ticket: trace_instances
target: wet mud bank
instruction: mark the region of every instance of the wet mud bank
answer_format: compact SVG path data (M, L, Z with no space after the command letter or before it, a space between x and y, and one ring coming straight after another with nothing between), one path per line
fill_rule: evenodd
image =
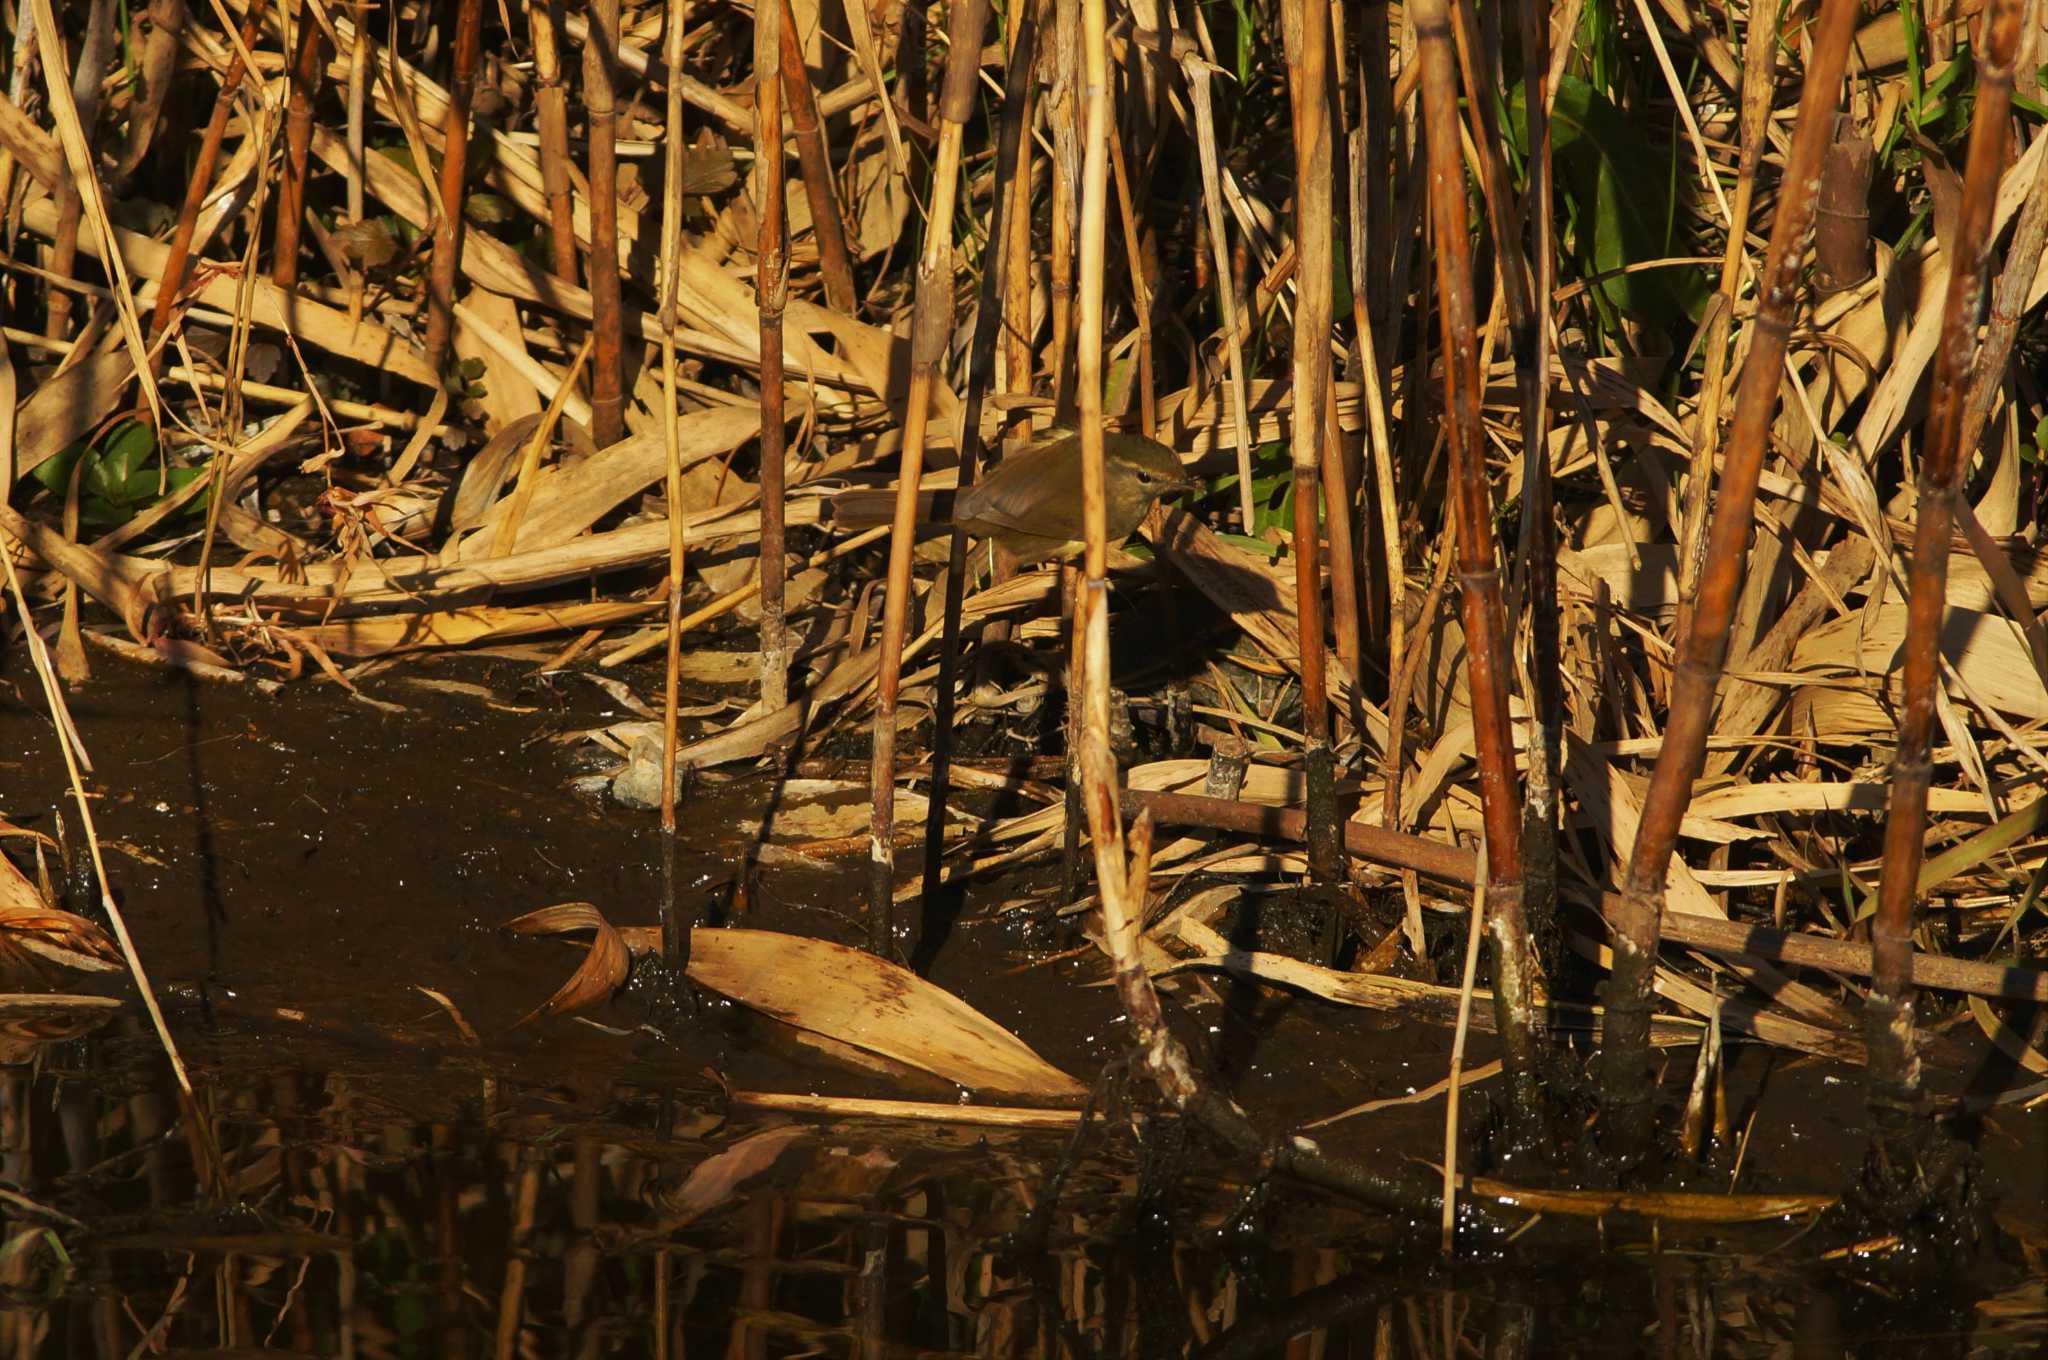
M507 934L506 921L550 903L591 902L619 925L652 925L663 888L654 818L573 793L578 745L554 739L619 717L602 690L517 663L466 661L365 680L363 699L305 684L274 693L108 663L72 697L113 886L192 1076L212 1150L192 1138L160 1048L132 1002L71 1039L47 1017L8 1015L4 1115L7 1251L0 1295L10 1354L104 1356L227 1348L241 1354L1215 1355L1686 1354L2030 1354L2048 1341L2042 1231L2048 1112L2005 1106L1963 1120L1981 1212L1956 1230L1953 1261L1900 1263L1884 1240L1852 1241L1847 1220L1783 1215L1737 1226L1539 1214L1535 1229L1440 1268L1429 1225L1397 1223L1271 1179L1158 1112L1148 1085L1127 1075L1116 995L1078 934L1027 949L996 907L1051 885L1031 879L976 885L927 973L1092 1091L1085 1132L1070 1107L970 1114L960 1088L931 1077L850 1067L746 1009L714 1000L680 1017L638 982L584 1015L518 1024L576 968L582 949ZM1450 1030L1227 981L1174 1006L1175 1024L1232 1093L1280 1127L1378 1104L1316 1132L1344 1152L1391 1161L1440 1158ZM1728 1064L1729 1107L1744 1119L1741 1162L1709 1162L1686 1189L1828 1195L1854 1185L1866 1130L1855 1069L1737 1045ZM695 786L676 872L706 920L848 943L861 940L859 859L742 866L771 786L753 778ZM34 677L13 665L1 701L0 809L18 827L78 842ZM1487 1175L1487 1086L1466 1092L1467 1163ZM1951 1096L1984 1079L1982 1054L1936 1075ZM1673 1050L1665 1090L1682 1093L1690 1057ZM852 1099L927 1103L862 1115ZM1495 1056L1475 1035L1468 1068Z

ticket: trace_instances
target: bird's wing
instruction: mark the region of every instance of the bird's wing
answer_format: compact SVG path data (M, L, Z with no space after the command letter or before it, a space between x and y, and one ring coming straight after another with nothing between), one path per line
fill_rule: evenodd
M1084 530L1079 492L1078 441L1061 440L1033 446L1005 460L992 475L958 495L954 520L966 527L1000 528L1060 541L1080 539Z

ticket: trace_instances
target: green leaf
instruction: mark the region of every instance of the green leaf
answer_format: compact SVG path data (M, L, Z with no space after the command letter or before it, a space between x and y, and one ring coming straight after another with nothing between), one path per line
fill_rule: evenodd
M103 475L110 482L125 482L139 469L150 463L157 452L156 438L150 426L140 421L129 421L117 426L106 439L99 453L99 461L104 470Z
M1566 74L1559 82L1552 123L1553 155L1564 197L1576 220L1573 244L1585 273L1605 273L1633 263L1680 252L1666 232L1673 213L1670 159L1650 139L1640 122L1579 76ZM1702 271L1668 268L1606 278L1597 289L1609 303L1657 323L1676 324L1682 315L1697 320L1710 292ZM1519 145L1527 146L1526 94L1518 82L1509 94L1509 124Z

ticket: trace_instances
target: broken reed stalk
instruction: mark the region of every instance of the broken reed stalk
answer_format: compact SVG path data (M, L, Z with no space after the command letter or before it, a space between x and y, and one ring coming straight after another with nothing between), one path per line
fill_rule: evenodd
M966 122L972 114L987 0L954 0L947 65L939 115L939 135L924 245L918 264L911 341L911 370L905 407L902 449L885 590L871 756L872 798L870 830L869 945L878 956L887 957L893 941L895 760L897 703L911 588L919 483L922 477L932 383L952 326L953 251L952 232Z
M1834 115L1857 14L1856 0L1823 0L1758 291L1758 302L1708 533L1708 547L1689 627L1679 636L1673 661L1672 692L1664 737L1643 803L1619 909L1609 914L1614 963L1605 991L1607 1013L1601 1072L1604 1136L1609 1151L1626 1163L1647 1156L1654 1126L1648 1053L1652 985L1659 942L1659 915L1677 835L1700 771L1730 630L1743 575L1757 486L1780 388L1781 364L1796 311L1800 265L1812 230L1821 160L1833 134Z
M459 273L464 237L469 117L481 44L481 0L460 0L455 23L452 72L443 131L444 143L440 179L441 214L437 222L429 283L428 314L423 344L428 367L438 375L441 371L453 330L455 281Z
M780 149L783 143L783 81L781 67L785 38L793 22L773 0L765 0L755 8L756 171L759 194L756 278L760 358L760 470L761 532L758 561L761 619L759 634L761 701L766 712L778 711L788 703L785 601L785 398L783 334L788 280L787 181Z
M681 247L681 182L686 167L681 82L668 80L665 130L662 229L658 287L663 383L663 425L669 529L661 800L665 867L672 865L676 831L676 771L686 533L682 515L683 471L680 450L676 349L678 266ZM679 913L672 871L666 873L662 914L664 959L674 971L688 967L691 933ZM664 49L669 71L679 70L683 51L683 21L687 0L668 0ZM573 274L573 230L567 237ZM538 20L551 28L552 17L543 13ZM563 261L559 249L553 255L558 270ZM529 6L530 16L542 6Z
M159 282L147 334L152 339L162 331L182 289L200 211L212 187L214 172L238 91L245 74L245 64L239 53L230 60L200 144L197 157L188 179L186 193ZM251 48L259 36L266 0L253 0L241 31L241 48ZM363 40L359 28L357 42Z
M598 448L604 449L624 437L623 352L624 319L620 274L617 203L616 113L613 74L616 67L620 25L620 0L590 0L591 19L585 39L584 86L587 121L590 234L589 290L591 294L595 340L591 384L592 437ZM780 156L771 156L756 168L763 176L780 170Z
M1540 967L1542 948L1554 929L1558 888L1558 853L1564 698L1557 579L1557 540L1549 454L1551 339L1549 304L1554 280L1552 143L1547 78L1549 62L1548 7L1526 0L1520 8L1527 135L1530 148L1528 202L1521 219L1529 225L1531 319L1526 331L1515 327L1512 337L1517 368L1536 375L1523 389L1522 595L1530 626L1528 671L1531 685L1523 824L1524 910Z
M286 152L278 188L274 234L273 280L283 289L293 289L298 281L300 244L305 214L305 191L313 123L313 102L323 71L324 34L308 9L302 8L297 15L298 28L296 54L292 69L286 117Z
M2001 173L2024 0L1993 0L1986 10L1977 64L1977 85L1957 223L1953 233L1941 337L1935 356L1920 470L1902 666L1902 699L1886 826L1880 888L1871 934L1873 984L1866 1008L1871 1103L1881 1117L1916 1106L1920 1092L1910 968L1911 942L1919 872L1924 851L1941 629L1946 603L1947 564L1969 451L1961 444L1965 397L1983 297L1992 221Z
M1282 29L1287 50L1296 164L1295 211L1297 304L1293 339L1292 400L1293 554L1299 627L1310 878L1319 888L1330 888L1340 880L1339 837L1327 681L1320 544L1325 405L1330 381L1330 339L1332 296L1332 183L1327 80L1329 44L1328 10L1324 0L1285 0ZM1326 963L1335 960L1342 923L1334 902L1323 903L1328 918L1322 947ZM1333 502L1342 492L1342 477L1327 491Z
M781 0L779 75L788 107L790 127L797 149L802 180L813 222L813 239L818 252L820 274L827 303L833 310L851 316L857 312L857 295L829 158L794 10L788 0ZM763 126L757 110L757 127Z
M955 526L950 536L937 685L922 884L928 914L942 886L947 797L949 792L962 611L967 577L967 535ZM993 380L998 335L1017 332L1016 318L1029 316L1028 291L1020 313L1006 310L1015 297L1009 272L1017 261L1005 251L995 251L981 279L975 328L971 340L962 415L958 484L963 490L974 485L982 460L980 433L983 400ZM999 124L995 184L1012 184L1029 146L1027 115L1030 104L1030 81L1022 76L1007 80ZM1028 234L1028 196L999 191L991 195L987 240L1000 243L1013 239L1012 217L1022 210ZM1038 7L1028 2L1010 34L1010 71L1029 71L1037 45ZM928 955L937 937L921 938L920 952ZM1029 286L1028 256L1023 266ZM1025 381L1029 375L1027 350Z
M1430 214L1434 238L1455 533L1474 738L1488 854L1487 906L1496 1017L1513 1119L1531 1120L1542 1105L1536 1065L1539 1030L1534 956L1524 919L1519 838L1521 811L1508 709L1507 676L1511 663L1506 640L1481 423L1477 340L1451 20L1445 0L1422 0L1413 6L1424 113Z
M527 0L526 11L534 59L535 104L541 173L548 211L550 271L558 278L574 286L578 278L572 183L569 167L567 96L560 55L560 29L557 0ZM669 182L681 183L679 174Z

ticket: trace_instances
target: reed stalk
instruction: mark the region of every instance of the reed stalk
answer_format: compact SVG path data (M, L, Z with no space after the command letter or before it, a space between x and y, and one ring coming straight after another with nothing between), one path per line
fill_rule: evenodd
M1653 1128L1652 1091L1648 1061L1651 990L1659 941L1659 912L1678 831L1700 769L1744 566L1758 482L1778 397L1783 356L1796 311L1800 265L1812 231L1820 164L1829 143L1857 12L1855 0L1823 0L1758 291L1758 308L1739 385L1693 614L1674 655L1671 702L1659 755L1647 788L1620 904L1609 915L1613 952L1601 1073L1604 1137L1610 1152L1627 1165L1647 1155Z
M526 12L534 59L535 104L541 171L548 212L548 241L551 272L565 283L576 285L578 278L576 238L573 213L573 189L569 167L568 98L560 53L560 21L558 0L527 0Z
M1264 1157L1273 1169L1372 1203L1436 1216L1443 1202L1432 1190L1327 1154L1309 1137L1269 1138L1240 1106L1199 1079L1186 1048L1167 1027L1158 995L1139 953L1139 934L1149 887L1153 818L1141 811L1126 838L1120 817L1117 770L1109 739L1110 673L1105 477L1102 416L1104 270L1110 112L1106 25L1103 0L1082 0L1084 145L1079 242L1076 391L1080 414L1084 537L1083 583L1077 616L1084 654L1080 769L1099 892L1102 929L1139 1063L1170 1103L1236 1152ZM1322 430L1320 398L1306 407L1310 449ZM1293 0L1306 11L1318 10L1324 0ZM1327 368L1327 301L1321 347ZM1293 23L1304 29L1304 13L1297 11ZM1318 46L1327 47L1317 20ZM1327 291L1330 277L1326 266L1321 285ZM1321 227L1327 244L1328 216Z
M1685 479L1681 502L1678 610L1674 637L1687 630L1704 554L1708 495L1713 483L1713 455L1720 445L1720 422L1728 384L1729 345L1761 155L1773 107L1780 0L1758 0L1749 10L1740 95L1738 166L1731 227L1724 249L1721 273L1703 347L1704 368L1694 428L1692 465Z
M148 326L148 336L153 338L163 330L183 285L198 216L209 192L235 99L245 75L245 64L239 52L230 59L202 138L158 286L158 291ZM252 0L241 33L240 49L247 49L257 41L267 0Z
M830 162L794 10L788 0L781 0L780 75L810 214L827 305L842 314L854 315L859 304Z
M1519 9L1529 160L1527 202L1521 219L1528 224L1531 317L1513 333L1516 363L1535 377L1522 385L1524 478L1520 527L1522 595L1529 617L1529 718L1523 825L1525 915L1541 963L1543 942L1553 934L1558 892L1558 852L1564 708L1557 574L1557 536L1549 452L1550 412L1548 401L1552 352L1549 304L1554 282L1554 212L1550 110L1548 6L1524 0Z
M93 128L100 100L100 93L115 40L115 5L112 0L93 0L71 81L72 97L82 124L89 131ZM55 233L47 254L47 266L55 276L67 279L74 276L78 249L78 234L84 211L84 200L75 184L65 184L58 190L59 214ZM47 298L45 336L60 340L70 337L72 298L66 289L51 289ZM52 55L61 63L63 54L53 46Z
M436 222L434 251L429 279L428 315L423 344L429 368L440 373L453 332L455 279L459 276L464 237L469 117L481 44L481 0L459 0L455 21L451 81L443 130L444 142L440 178L440 215Z
M1247 381L1240 321L1237 314L1235 281L1229 260L1229 239L1220 180L1220 157L1216 143L1209 65L1192 52L1183 59L1183 70L1188 80L1204 188L1204 201L1220 320L1224 331L1229 362L1229 385L1237 461L1239 504L1242 532L1253 532L1256 511L1252 488L1251 435L1247 407Z
M783 337L788 277L788 235L786 219L786 179L782 156L784 75L780 67L794 19L777 3L758 4L755 15L756 165L760 198L756 254L760 355L760 494L762 511L758 566L761 584L759 645L761 702L768 712L788 704L786 623L784 355ZM809 89L799 56L795 76Z
M1920 470L1902 666L1902 699L1886 826L1880 888L1871 933L1873 983L1866 1007L1871 1102L1881 1117L1918 1106L1920 1093L1911 974L1912 930L1927 827L1927 802L1932 770L1931 747L1949 552L1970 451L1962 443L1970 368L1984 296L1992 223L2004 161L2016 53L2026 6L2022 0L1990 0L1977 50L1975 100L1954 238L1944 242L1949 267L1941 336L1936 350Z
M325 36L309 10L303 8L298 15L297 41L286 111L286 150L277 195L274 241L273 279L282 289L295 289L298 280L300 245L305 213L305 193L313 123L313 102L320 85L324 62Z
M937 364L943 357L952 322L953 248L951 236L965 126L975 109L975 86L987 9L985 0L955 0L951 15L950 46L939 113L940 125L933 179L932 204L918 266L911 340L911 368L884 603L871 756L872 800L870 830L869 925L871 950L886 958L893 946L894 834L897 699L909 605L919 483L922 478L931 392Z
M1287 49L1296 164L1295 231L1298 254L1292 376L1293 547L1296 603L1300 629L1304 751L1309 829L1309 873L1317 887L1328 888L1340 879L1340 848L1329 709L1321 571L1321 527L1326 401L1329 388L1333 258L1331 153L1327 94L1330 41L1326 0L1289 0L1283 10L1283 40ZM1334 904L1328 904L1324 957L1334 960L1341 928ZM1342 475L1328 491L1332 503L1342 494Z
M1486 898L1496 1018L1508 1082L1508 1109L1525 1125L1542 1106L1536 1065L1539 1028L1535 967L1523 913L1523 886L1519 839L1521 811L1508 709L1507 676L1509 665L1479 407L1478 354L1451 18L1446 0L1420 0L1410 11L1415 25L1427 147L1428 187L1434 241L1457 556L1474 738L1488 857Z
M681 82L667 82L663 208L658 298L663 382L663 425L669 534L666 616L661 817L665 866L672 865L675 850L678 725L686 536L683 514L683 470L680 452L676 342L682 198L679 189L686 166ZM688 966L691 933L675 898L673 871L666 873L663 912L663 955L677 974ZM679 70L683 51L683 21L688 0L668 0L664 49L670 71ZM552 18L541 5L528 8L537 25L552 27ZM570 244L568 267L574 275L574 230L562 238ZM557 270L564 263L560 249L553 254Z
M1033 389L1034 357L1032 313L1031 234L1032 169L1035 146L1030 135L1020 135L1009 177L997 179L1009 201L1005 211L1003 328L1004 388L1011 395L1028 396ZM1015 119L1019 128L1028 134L1036 114L1037 35L1045 0L1024 0L1021 16L1013 15L1009 23L1004 119L1011 119L1011 99L1016 101ZM1020 417L1015 426L1021 430L1026 424Z
M615 75L620 28L620 0L590 0L590 21L585 42L584 84L587 125L591 236L589 274L595 340L591 384L592 438L602 450L625 436L623 378L624 324L618 240ZM780 157L772 155L758 163L758 174L780 174Z
M950 786L954 719L965 585L968 577L967 534L955 527L950 536L936 697L923 874L924 918L917 958L927 960L935 953L943 926L935 914L942 884L946 806ZM1007 310L1016 298L1009 271L1018 264L1008 251L994 251L981 280L975 329L971 341L961 424L959 487L972 487L983 460L980 436L982 403L993 381L998 338L1017 333L1016 314ZM995 183L1013 184L1029 148L1030 80L1015 74L1007 83L999 124ZM1035 58L1038 28L1038 5L1028 3L1010 33L1010 70L1028 72ZM1028 195L1011 192L992 193L987 240L1003 243L1014 239L1013 216L1025 211L1028 234ZM1023 372L1028 384L1028 350ZM1028 317L1028 290L1022 304Z

